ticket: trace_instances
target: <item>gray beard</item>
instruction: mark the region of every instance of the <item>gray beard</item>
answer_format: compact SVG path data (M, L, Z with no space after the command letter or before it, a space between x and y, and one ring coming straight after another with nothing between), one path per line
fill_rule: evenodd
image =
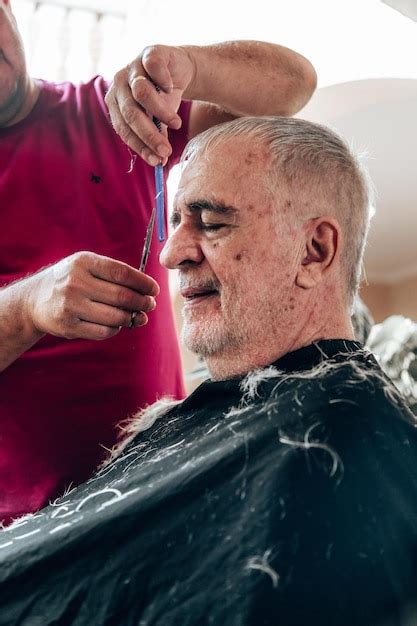
M217 356L233 353L237 353L242 349L245 344L244 337L239 334L239 326L236 322L227 324L228 328L225 327L224 320L221 320L219 326L211 320L188 322L185 319L182 329L182 341L190 351L204 358L216 355ZM197 333L193 328L195 325L199 327Z

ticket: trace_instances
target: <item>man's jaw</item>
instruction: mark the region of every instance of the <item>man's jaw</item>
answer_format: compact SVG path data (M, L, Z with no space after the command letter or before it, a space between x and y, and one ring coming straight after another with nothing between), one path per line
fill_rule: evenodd
M31 112L37 101L40 92L40 88L38 84L27 76L14 74L13 66L10 66L12 70L12 75L8 77L12 84L7 84L7 76L8 72L6 72L5 82L0 82L0 127L9 126L15 124L25 118ZM2 97L3 93L7 94L3 101Z

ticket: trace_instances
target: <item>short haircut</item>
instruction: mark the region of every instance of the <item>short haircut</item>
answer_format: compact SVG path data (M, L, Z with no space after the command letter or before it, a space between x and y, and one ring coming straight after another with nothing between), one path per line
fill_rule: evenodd
M182 160L189 160L204 152L207 157L211 149L235 137L250 137L259 145L268 147L271 156L270 167L265 168L266 186L281 202L290 200L295 216L303 218L335 215L341 226L345 243L341 259L346 279L346 293L348 304L352 303L357 292L361 274L363 254L370 218L373 199L372 185L366 170L344 140L332 130L324 126L297 118L266 116L262 117L243 117L212 127L191 140L185 149ZM285 191L290 196L284 199L282 190L283 182Z

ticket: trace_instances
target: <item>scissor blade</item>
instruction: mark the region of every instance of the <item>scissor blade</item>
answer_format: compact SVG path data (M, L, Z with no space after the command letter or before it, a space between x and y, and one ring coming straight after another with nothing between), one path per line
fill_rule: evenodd
M139 269L143 272L145 269L149 255L154 226L156 211L153 207L151 214L146 233Z

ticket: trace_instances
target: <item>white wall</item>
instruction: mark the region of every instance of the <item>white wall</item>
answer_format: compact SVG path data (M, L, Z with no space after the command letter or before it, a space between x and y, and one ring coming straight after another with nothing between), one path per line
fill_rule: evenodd
M252 3L235 0L213 0L203 3L196 0L109 0L105 3L94 0L44 0L45 8L41 8L41 20L27 20L28 7L35 5L34 0L11 0L20 23L29 52L31 68L36 75L54 79L57 66L62 65L62 47L70 48L72 57L61 77L76 80L86 79L96 70L110 78L117 69L134 57L144 46L155 43L178 44L192 43L199 44L238 38L267 40L292 47L308 57L316 67L320 86L372 77L417 77L417 24L378 0L258 0ZM115 17L102 18L100 30L104 34L92 42L93 13L88 19L85 11L73 11L70 32L65 27L65 11L62 7L46 6L48 2L78 6L89 3L103 12L112 7L120 14L127 13L127 24ZM90 56L93 45L100 47L98 64L94 69Z

